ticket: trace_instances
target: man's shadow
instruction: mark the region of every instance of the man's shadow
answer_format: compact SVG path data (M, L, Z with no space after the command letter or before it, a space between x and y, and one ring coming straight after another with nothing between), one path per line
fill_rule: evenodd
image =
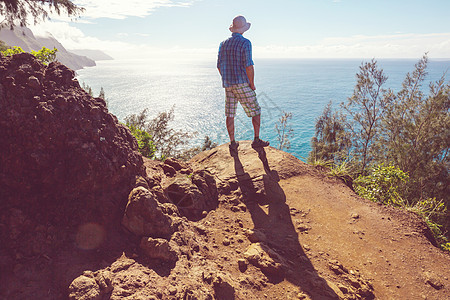
M263 179L263 190L257 188L249 173L245 172L244 168L237 154L233 156L236 175L243 198L254 224L254 229L263 232L267 238L263 243L276 252L281 257L282 269L278 274L265 274L272 283L278 283L285 279L297 286L303 291L307 292L312 299L339 299L338 295L330 288L325 280L321 278L308 258L298 239L298 236L291 218L291 212L290 208L286 203L286 196L283 190L279 184L280 179L277 171L270 169L265 150L262 148L257 150L260 159L264 167L265 174L262 175ZM268 206L268 213L261 206Z

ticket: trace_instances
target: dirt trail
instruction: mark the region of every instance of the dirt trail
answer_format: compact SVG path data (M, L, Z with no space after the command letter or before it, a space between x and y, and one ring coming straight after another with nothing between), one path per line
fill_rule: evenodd
M450 271L450 255L433 246L425 237L426 229L421 221L414 215L398 209L389 208L361 199L342 182L327 177L289 155L271 148L266 148L267 162L266 168L248 142L241 142L238 159L229 158L226 145L201 154L192 160L210 170L218 179L223 191L237 183L238 189L222 196L222 207L214 213L239 219L249 228L254 228L264 233L266 243L278 253L287 264L287 272L283 279L275 280L263 292L270 299L285 299L300 297L303 293L312 299L353 297L372 298L371 292L376 299L450 299L449 281ZM236 205L235 196L239 196L249 209L245 212L229 213L226 205ZM224 228L219 219L212 218L209 228ZM245 244L235 244L238 251L245 251ZM324 283L313 278L325 279Z

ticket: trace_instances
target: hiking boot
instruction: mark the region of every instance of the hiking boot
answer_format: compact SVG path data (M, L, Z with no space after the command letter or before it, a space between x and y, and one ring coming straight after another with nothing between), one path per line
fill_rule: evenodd
M253 141L251 146L255 149L256 148L261 148L269 146L270 143L268 141L264 141L258 138Z
M239 143L237 142L231 142L229 145L229 149L231 157L232 156L236 156L238 153L238 149Z

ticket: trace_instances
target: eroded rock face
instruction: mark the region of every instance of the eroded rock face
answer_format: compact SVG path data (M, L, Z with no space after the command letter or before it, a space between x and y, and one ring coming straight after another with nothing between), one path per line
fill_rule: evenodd
M45 67L31 54L23 53L9 57L1 57L0 62L0 145L0 186L0 198L15 201L37 201L34 196L27 200L26 195L39 196L39 202L85 201L104 216L110 217L116 207L124 204L120 204L118 198L123 197L123 203L132 186L135 176L144 172L142 158L137 151L137 144L128 130L117 122L117 118L108 112L104 100L92 97L85 92L74 77L74 72L56 61ZM37 203L18 203L26 205ZM109 199L104 201L100 197Z

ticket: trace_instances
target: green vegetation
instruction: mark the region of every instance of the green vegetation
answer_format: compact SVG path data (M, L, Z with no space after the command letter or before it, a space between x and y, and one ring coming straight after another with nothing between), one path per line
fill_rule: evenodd
M385 167L382 163L381 165L375 165L371 170L369 174L365 176L360 175L354 182L355 192L359 195L369 200L395 206L400 206L404 205L404 201L399 191L401 184L407 182L409 176L400 169L391 165Z
M40 60L43 64L47 65L51 62L55 61L56 59L56 54L58 50L55 48L52 50L49 49L45 47L44 46L41 50L37 51L31 51L32 56L33 55Z
M171 123L174 119L174 106L169 112L162 112L152 119L148 115L148 110L144 109L140 114L134 114L130 115L125 118L125 124L137 141L140 153L147 158L163 160L168 157L172 157L184 160L188 160L195 155L203 151L211 149L218 146L206 135L202 146L190 147L186 147L194 135L180 130L176 130L171 127ZM90 96L95 97L92 88L87 84L83 82L81 86ZM103 87L101 87L98 97L104 99L108 107L108 102Z
M353 186L355 191L365 198L391 205L400 206L415 212L425 219L444 249L450 248L447 239L450 228L450 197L449 155L450 143L450 86L444 77L429 86L429 94L424 94L422 86L427 74L426 70L428 59L425 54L415 66L415 71L407 74L400 91L396 93L384 87L387 77L377 65L376 60L361 65L353 95L340 105L340 109L333 110L330 102L316 122L316 133L311 142L312 150L308 158L309 163L330 168L329 174L337 177L348 176L354 177Z
M406 209L414 212L421 216L425 221L433 233L437 241L441 246L441 248L445 250L450 251L450 245L448 237L444 235L443 230L442 219L448 216L447 212L447 208L442 200L437 202L436 198L429 198L424 200L423 200L416 203L412 206L407 206Z
M350 143L351 143L350 138L345 129L345 117L340 111L332 111L332 104L330 101L324 109L323 113L316 121L315 130L316 134L312 139L311 144L313 149L308 158L308 162L315 164L319 162L323 165L325 164L329 167L333 165L337 165L346 160L349 155L348 151Z
M15 46L11 48L7 47L4 51L3 49L2 53L5 57L6 56L10 56L16 54L22 53L24 52L21 47L20 47Z
M84 82L82 82L82 86L81 84L82 89L86 91L90 96L94 97L93 91L92 89L89 85Z
M94 97L93 89L89 85L84 82L82 82L81 86L90 96ZM101 86L99 93L97 97L103 99L103 100L107 101L104 89Z
M125 122L128 127L132 126L140 130L148 133L152 138L153 143L156 148L156 154L159 159L163 160L168 157L182 158L183 154L183 151L180 146L188 145L189 140L192 136L188 133L180 130L175 130L169 126L170 122L174 119L174 107L168 112L159 113L155 118L151 119L148 116L148 110L144 109L140 114L133 114L125 118Z
M345 127L350 136L351 144L352 142L351 156L354 162L358 164L358 169L363 173L368 165L374 160L374 139L380 132L380 124L383 113L389 101L382 95L386 92L382 87L387 79L382 70L378 70L376 61L372 60L371 62L365 63L360 67L360 73L357 74L357 82L353 94L346 103L342 103L342 107L347 114Z
M149 158L153 158L156 150L156 148L153 143L152 138L152 136L148 133L135 127L135 126L128 124L126 124L129 129L138 142L138 148L140 153L145 157Z
M41 1L33 0L0 0L0 14L3 19L0 23L0 27L8 26L12 29L17 24L22 27L27 25L29 20L33 20L35 25L42 20L48 19L49 12L56 12L59 16L63 10L66 12L68 16L78 16L84 9L77 6L70 0L39 0Z
M217 144L212 142L208 136L205 137L203 145L200 147L187 147L190 141L195 134L193 134L180 130L176 130L171 127L171 123L174 119L174 108L173 106L169 112L162 112L152 119L148 115L148 110L144 109L140 114L133 114L125 118L126 125L130 128L134 127L141 131L146 132L151 138L152 143L156 149L153 154L152 158L163 160L168 157L186 160L203 151L211 149L217 146Z
M55 61L56 59L56 54L58 50L55 48L51 50L45 47L44 47L38 51L31 51L31 54L35 56L38 59L44 64L47 65L51 62ZM8 56L16 54L23 53L24 52L22 48L21 47L13 46L15 47L4 49L6 50L1 51L1 52L4 56Z

